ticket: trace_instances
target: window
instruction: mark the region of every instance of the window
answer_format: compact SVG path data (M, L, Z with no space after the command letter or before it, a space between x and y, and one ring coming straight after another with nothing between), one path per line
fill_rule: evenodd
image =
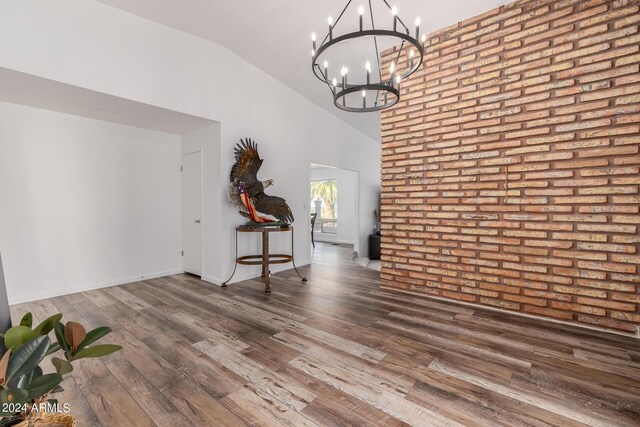
M318 213L314 231L317 232L331 234L337 234L338 230L338 215L337 180L320 180L316 181L311 181L311 190L310 213Z

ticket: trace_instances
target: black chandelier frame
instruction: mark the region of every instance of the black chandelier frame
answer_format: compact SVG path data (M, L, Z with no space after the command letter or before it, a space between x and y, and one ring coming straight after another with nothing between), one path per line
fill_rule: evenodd
M316 51L314 42L314 48L312 58L312 71L317 78L328 86L333 95L334 105L339 109L350 112L371 112L383 110L392 107L400 100L400 82L394 83L394 78L398 78L402 81L411 75L422 65L424 54L424 46L419 40L419 27L416 28L416 37L411 37L409 29L398 16L394 16L394 30L377 29L375 25L371 0L368 0L371 29L363 30L362 14L360 20L360 30L335 37L333 37L333 31L353 0L349 0L336 21L330 25L329 31ZM367 83L359 84L352 84L348 82L347 76L343 74L343 79L334 86L328 75L327 70L322 68L317 62L318 58L330 48L338 44L364 37L373 37L376 51L376 59L380 78L380 82L370 82L370 71L367 71ZM412 46L418 53L412 61L408 70L403 73L390 73L390 78L383 80L380 59L380 53L378 48L377 37L393 37L399 39L400 48L397 53L394 63L397 64L406 44ZM365 98L362 105L357 107L347 105L346 97L350 93L376 91L376 99L373 105L367 106ZM404 31L397 31L397 21L403 27ZM382 0L389 10L393 10L386 0Z

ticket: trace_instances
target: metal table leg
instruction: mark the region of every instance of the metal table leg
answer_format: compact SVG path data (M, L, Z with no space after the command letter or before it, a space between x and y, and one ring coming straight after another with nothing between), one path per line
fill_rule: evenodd
M269 259L269 234L266 230L261 233L262 235L262 276L265 282L265 288L264 292L267 294L271 294L270 282Z
M227 287L227 283L232 279L235 274L237 268L238 262L238 231L236 228L235 233L235 254L234 267L233 271L231 275L226 281L222 283L221 287Z
M294 269L296 273L302 280L302 282L307 282L307 278L301 275L298 270L295 264L294 249L294 230L292 226L291 228L291 259Z

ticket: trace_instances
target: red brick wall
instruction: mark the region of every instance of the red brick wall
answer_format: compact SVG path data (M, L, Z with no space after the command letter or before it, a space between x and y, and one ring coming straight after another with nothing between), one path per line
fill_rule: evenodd
M402 101L382 114L382 170L383 286L634 333L640 323L640 214L640 138L639 1L549 1L529 0L510 4L429 35L423 67L402 85ZM386 52L383 61L386 70L395 52ZM401 70L408 65L404 54L398 66Z

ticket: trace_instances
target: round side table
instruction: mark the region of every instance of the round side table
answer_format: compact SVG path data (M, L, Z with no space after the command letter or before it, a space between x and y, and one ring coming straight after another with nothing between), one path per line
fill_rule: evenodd
M297 269L294 259L294 233L293 226L257 226L253 227L244 225L236 227L235 240L235 262L233 271L229 279L222 283L222 287L227 287L228 282L232 279L235 274L238 265L261 265L262 269L261 277L264 278L265 286L265 293L271 293L270 280L269 276L270 272L269 268L270 264L282 264L291 262L296 273L304 283L308 279L301 275ZM262 243L262 254L258 255L250 255L238 256L238 233L261 233ZM269 253L269 235L276 232L291 232L291 254Z

